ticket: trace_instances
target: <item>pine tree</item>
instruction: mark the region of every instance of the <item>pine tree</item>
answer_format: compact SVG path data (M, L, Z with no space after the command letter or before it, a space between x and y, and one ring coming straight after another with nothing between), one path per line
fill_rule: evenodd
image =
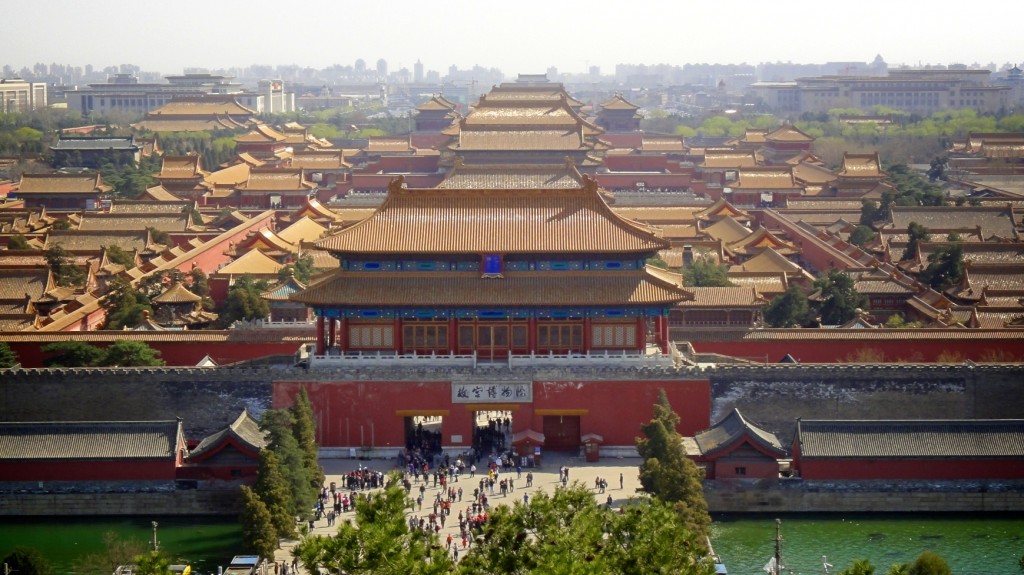
M764 310L763 314L765 322L770 326L783 328L794 327L800 327L807 322L809 311L808 297L795 285L789 287L785 293L774 298Z
M256 483L253 487L254 492L265 505L270 515L272 524L275 530L277 538L286 538L295 536L295 522L291 497L291 492L279 459L271 449L265 449L260 452L259 467Z
M6 342L0 342L0 369L3 369L13 367L19 364L19 360L18 356L10 347Z
M290 412L286 410L266 410L261 420L261 429L269 433L269 444L267 448L273 451L280 460L280 467L284 473L290 493L292 506L291 513L304 518L309 517L318 496L318 489L314 488L309 472L305 465L304 454L295 438L292 429L294 422Z
M315 489L319 489L325 481L325 475L318 462L318 446L315 435L316 431L311 403L305 388L303 387L295 398L294 402L290 410L294 422L292 429L299 446L303 453L303 460L312 484Z
M643 490L662 501L672 504L681 517L686 527L700 536L706 535L711 522L701 483L701 470L685 455L681 436L676 430L680 418L672 409L664 389L661 389L654 410L654 419L640 428L644 436L637 439L637 450L643 460L640 469L640 480Z
M266 506L249 486L241 486L244 507L240 519L242 530L243 545L246 551L257 554L262 558L272 560L278 545L275 528L272 522L271 515Z

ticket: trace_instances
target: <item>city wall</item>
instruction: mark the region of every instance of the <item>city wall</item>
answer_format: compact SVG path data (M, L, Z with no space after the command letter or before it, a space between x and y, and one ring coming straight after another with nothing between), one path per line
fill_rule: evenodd
M0 516L93 516L146 515L150 516L165 515L237 515L241 509L240 491L211 491L185 490L164 492L74 493L21 493L0 495Z
M1021 418L1024 414L1024 364L965 364L830 364L722 366L713 369L593 368L572 371L555 368L503 368L496 377L531 378L536 381L588 379L610 381L685 379L711 381L711 424L738 407L746 418L779 435L786 448L793 435L796 419L958 419ZM167 420L182 416L188 438L198 439L224 428L245 408L257 416L272 406L272 382L391 381L480 377L482 372L459 368L313 370L272 366L255 368L84 368L8 370L0 378L0 421L40 421Z
M822 482L797 480L721 480L705 483L704 492L710 512L717 513L872 512L1018 512L1024 509L1024 481L1010 482L959 482L937 481L922 482L846 481Z

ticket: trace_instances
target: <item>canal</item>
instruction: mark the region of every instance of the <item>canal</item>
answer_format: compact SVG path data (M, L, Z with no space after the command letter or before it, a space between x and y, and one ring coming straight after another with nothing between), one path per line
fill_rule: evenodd
M218 566L227 566L230 560L241 549L241 530L236 517L213 518L204 516L192 518L184 517L110 517L106 518L84 517L37 518L33 517L0 518L0 558L5 557L15 546L25 546L37 549L49 560L58 575L73 573L76 562L81 556L104 551L104 533L115 532L121 540L137 540L148 546L152 538L152 521L158 521L157 535L162 550L166 550L174 560L183 560L193 566L193 573L204 575L216 573Z
M808 575L822 573L822 555L835 567L829 571L836 574L857 559L868 559L876 568L876 574L884 574L893 563L911 562L922 552L931 550L945 558L956 575L1010 575L1021 572L1017 562L1024 553L1024 515L990 514L986 515L854 514L784 514L777 517L781 519L783 563L794 573ZM763 568L774 553L775 516L722 515L713 517L712 541L715 550L725 563L731 575L764 575Z
M835 566L830 573L837 573L857 559L869 559L880 574L884 574L892 563L911 561L925 550L935 551L947 559L956 575L1010 575L1021 572L1016 563L1024 552L1024 515L816 514L782 515L783 560L793 573L809 575L822 573L822 554ZM213 574L239 552L241 541L240 529L235 518L130 517L125 518L0 518L0 558L18 545L33 546L49 558L59 575L73 573L75 562L80 556L102 551L104 532L113 531L123 539L131 538L147 544L152 535L151 521L157 520L160 546L177 559L187 560L199 575ZM732 575L764 575L763 567L774 551L775 515L720 515L713 518L712 537L713 545Z

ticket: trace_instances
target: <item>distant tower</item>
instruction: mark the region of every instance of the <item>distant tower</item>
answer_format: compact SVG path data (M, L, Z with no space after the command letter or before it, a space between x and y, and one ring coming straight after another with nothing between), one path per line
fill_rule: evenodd
M388 75L388 67L387 63L385 59L382 58L377 60L376 67L377 75L379 80L385 80Z
M552 66L547 69L547 76L549 80L553 81L557 81L559 76L558 75L558 71L557 67Z
M420 60L417 60L414 66L414 83L422 83L424 79L424 66Z
M356 60L354 64L354 68L356 73L361 74L365 73L366 69L366 62L362 58Z

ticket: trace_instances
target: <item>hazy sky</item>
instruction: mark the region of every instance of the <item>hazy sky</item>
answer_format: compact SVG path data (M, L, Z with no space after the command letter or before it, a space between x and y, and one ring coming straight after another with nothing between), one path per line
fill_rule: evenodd
M427 68L445 72L449 65L498 67L507 75L542 72L553 65L561 72L581 72L596 64L605 75L613 72L615 63L724 63L870 61L879 53L889 64L967 63L1024 62L1024 39L1020 34L1024 3L1014 0L931 0L788 1L596 0L581 2L562 0L363 0L359 1L177 0L154 2L115 0L0 0L0 65L31 66L37 62L103 66L126 63L166 74L180 73L184 67L219 68L257 64L292 64L320 68L335 64L350 65L360 57L372 68L379 57L387 60L391 72L421 60Z

